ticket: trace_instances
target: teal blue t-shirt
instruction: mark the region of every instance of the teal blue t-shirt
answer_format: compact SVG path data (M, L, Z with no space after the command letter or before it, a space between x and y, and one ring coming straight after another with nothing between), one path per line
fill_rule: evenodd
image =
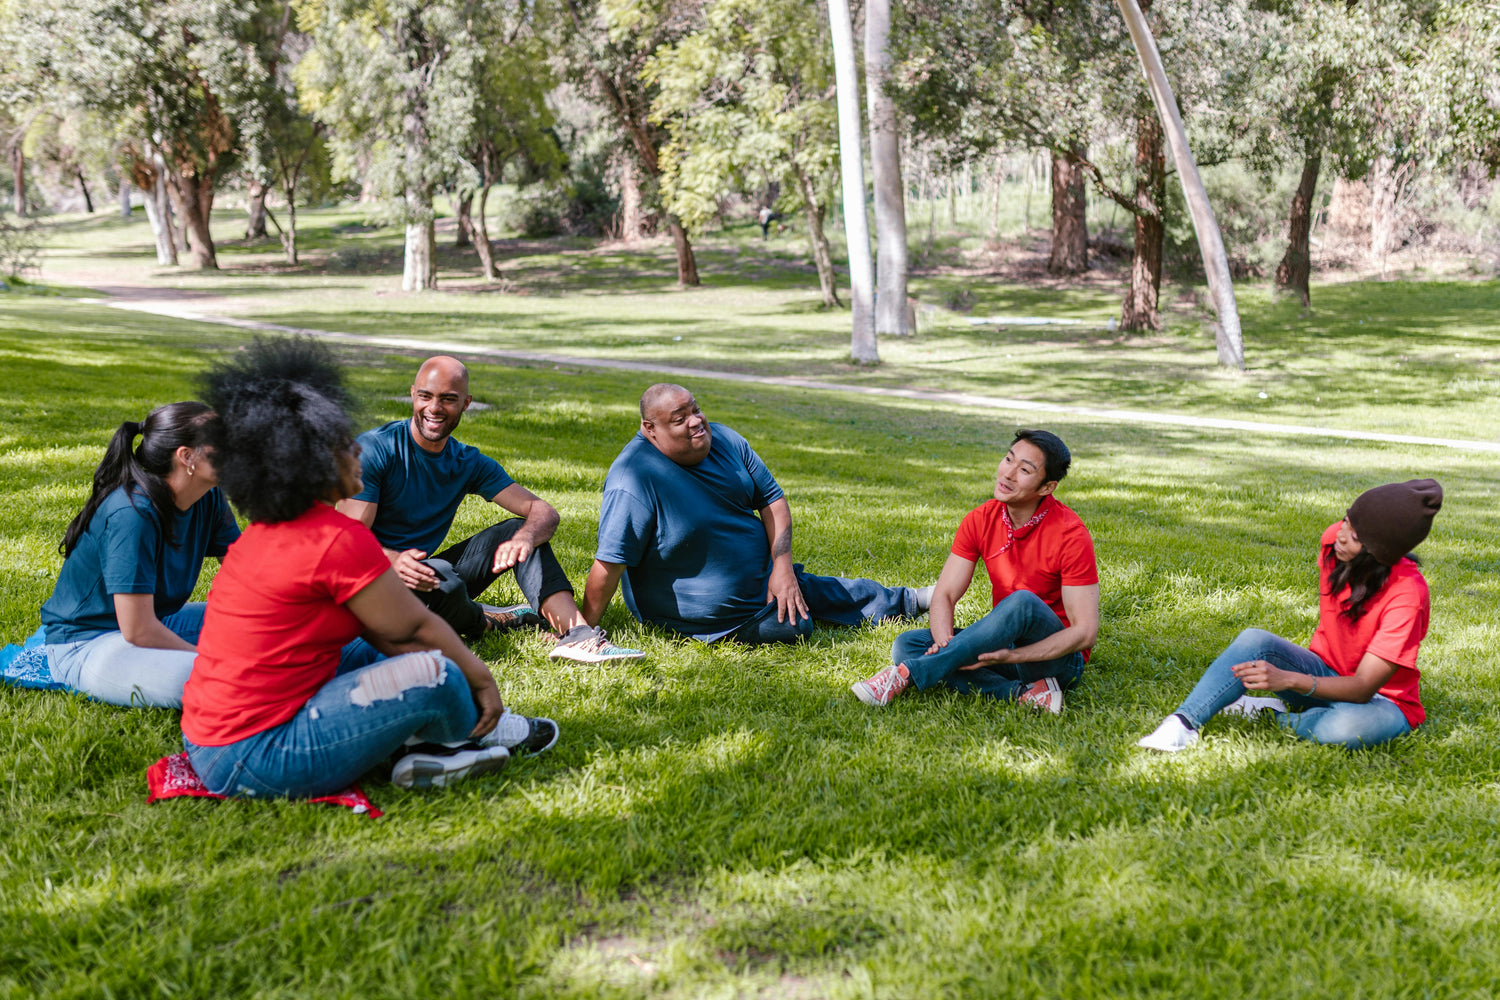
M607 473L599 523L596 559L626 566L621 595L635 618L710 642L727 634L763 610L771 565L770 545L758 511L781 498L784 493L760 458L740 434L721 424L711 422L712 442L709 455L695 467L679 467L639 433L626 445Z
M489 501L514 482L501 465L478 450L449 437L442 452L433 453L419 447L412 437L408 420L397 420L360 435L363 489L351 499L379 504L371 529L383 547L399 551L415 548L433 556L445 540L460 503L471 493Z
M182 609L196 586L205 557L221 558L241 533L226 500L218 487L209 491L186 511L174 510L173 545L165 545L158 517L146 496L117 487L100 504L70 555L66 558L53 593L42 608L41 618L50 645L80 641L120 629L113 603L113 594L153 594L156 614L159 620Z

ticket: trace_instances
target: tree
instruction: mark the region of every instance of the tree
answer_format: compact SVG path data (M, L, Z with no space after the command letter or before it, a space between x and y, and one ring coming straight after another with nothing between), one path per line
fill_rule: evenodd
M852 311L851 357L858 364L874 364L879 362L873 312L874 270L870 252L863 174L863 149L860 134L860 108L851 21L847 0L828 0L834 58L838 107L840 156L843 196L843 212L850 271Z
M697 25L698 3L689 0L565 0L572 28L567 66L571 77L605 105L627 137L644 179L643 198L653 199L662 174L660 151L667 138L665 130L651 121L650 112L654 96L644 74L645 65L657 50L681 38ZM679 284L686 287L700 284L691 242L681 220L668 210L665 221L674 244Z
M906 316L908 257L903 181L895 103L889 91L891 59L889 50L890 0L870 0L866 3L865 66L877 243L877 294L875 314L876 335L905 335L909 333Z
M839 305L831 251L824 227L837 167L837 123L832 99L832 65L827 24L816 7L800 0L716 0L699 28L671 45L661 47L647 64L644 72L656 91L651 117L670 137L662 150L661 195L666 208L695 235L717 217L721 197L733 192L758 193L772 187L779 191L776 205L787 211L802 210L825 307Z

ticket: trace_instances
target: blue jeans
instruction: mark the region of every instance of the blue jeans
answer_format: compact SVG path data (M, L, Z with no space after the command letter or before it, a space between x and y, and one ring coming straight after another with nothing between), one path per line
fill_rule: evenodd
M411 653L362 665L374 648L358 640L346 647L339 674L321 688L286 722L224 746L200 746L184 738L184 745L196 773L213 793L235 797L311 797L338 792L379 764L414 734L424 741L448 742L466 739L478 717L467 681L455 663L436 653Z
M794 568L801 591L812 619L848 626L900 616L914 616L918 613L916 591L906 587L887 587L870 579L816 576L806 573L802 564L795 564ZM798 621L777 621L777 603L771 602L749 621L723 637L742 644L793 643L812 634L814 621L805 618Z
M1318 677L1338 676L1336 672L1312 651L1261 629L1246 629L1210 664L1190 694L1175 711L1198 729L1220 710L1247 692L1245 686L1232 674L1232 666L1257 659L1266 660L1281 669ZM1328 701L1288 690L1274 693L1286 703L1290 711L1278 714L1278 723L1302 739L1321 744L1337 744L1352 749L1387 742L1410 731L1410 725L1396 703L1378 693L1367 703Z
M926 653L934 640L930 629L910 630L899 635L892 646L892 663L905 663L917 691L942 685L962 693L976 693L1002 700L1014 700L1030 684L1047 677L1056 678L1065 690L1077 685L1085 667L1082 653L1076 651L1054 659L1016 664L993 664L964 672L961 668L979 662L979 653L1030 645L1062 630L1065 626L1053 610L1035 594L1023 590L1012 593L971 626L958 630L945 648L930 654Z
M110 631L82 641L46 645L47 659L54 679L101 702L128 707L181 708L182 692L196 658L196 652L138 647L127 642L120 631ZM203 621L205 603L198 602L185 604L182 609L162 619L162 624L185 641L196 645Z

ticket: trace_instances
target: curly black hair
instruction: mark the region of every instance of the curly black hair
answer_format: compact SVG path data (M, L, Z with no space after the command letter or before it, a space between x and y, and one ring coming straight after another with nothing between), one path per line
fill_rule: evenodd
M220 485L232 503L253 522L275 523L291 520L308 510L314 503L336 496L339 485L338 458L352 446L351 420L345 410L350 401L338 364L327 347L308 338L257 338L246 348L201 375L204 398L223 421L216 461Z

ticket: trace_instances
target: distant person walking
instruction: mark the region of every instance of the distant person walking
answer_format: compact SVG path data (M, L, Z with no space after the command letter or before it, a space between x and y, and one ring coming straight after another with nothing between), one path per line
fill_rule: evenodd
M1425 479L1379 486L1360 495L1342 518L1321 534L1319 619L1308 649L1261 629L1247 629L1210 664L1186 700L1151 733L1137 742L1144 748L1176 753L1198 741L1200 728L1218 712L1250 717L1263 710L1274 711L1280 724L1305 741L1356 748L1387 742L1412 730L1426 719L1419 695L1418 649L1429 628L1430 602L1427 584L1411 551L1428 535L1433 518L1442 505L1442 488L1434 479ZM1249 697L1246 690L1273 691L1277 697Z
M222 558L241 532L217 484L214 443L219 421L212 408L200 402L171 403L152 410L143 422L125 421L116 431L94 475L90 497L68 527L60 547L65 559L54 591L41 611L52 678L103 702L125 706L178 708L194 661L205 604L188 603L206 557Z

